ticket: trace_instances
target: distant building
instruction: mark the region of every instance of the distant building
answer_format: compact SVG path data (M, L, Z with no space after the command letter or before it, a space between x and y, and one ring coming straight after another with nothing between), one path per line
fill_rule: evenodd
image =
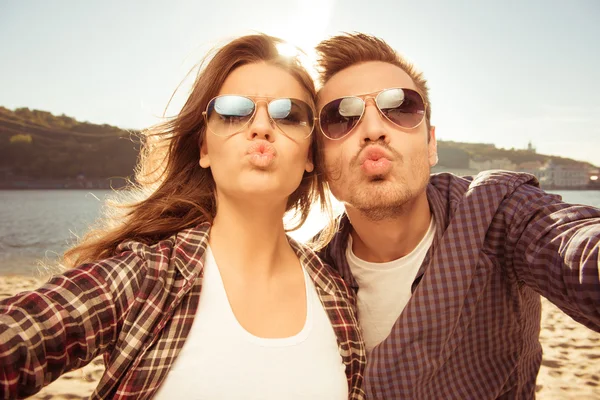
M539 181L541 178L541 171L545 164L541 162L537 161L529 161L520 164L516 167L516 171L529 173L535 176Z
M477 171L494 170L498 169L503 170L516 171L516 165L507 158L488 160L475 157L469 161L469 168Z
M544 187L553 188L580 188L587 187L590 182L589 168L582 164L557 164L551 160L545 166L540 169L539 178L540 182Z
M591 189L600 188L600 169L585 163L573 160L549 156L539 155L531 140L527 144L526 150L492 151L496 146L479 144L469 145L464 149L457 147L455 143L438 147L439 163L431 169L431 173L448 172L458 175L475 175L482 171L493 170L502 170L524 172L534 175L544 189ZM515 160L536 159L540 161L528 161L517 164L511 161L509 157Z
M471 176L476 175L479 171L473 169L467 168L460 168L450 167L438 164L430 169L432 174L436 173L445 172L451 173L458 176Z
M591 169L588 171L589 175L589 178L588 183L590 188L600 188L600 169L594 168L596 169Z

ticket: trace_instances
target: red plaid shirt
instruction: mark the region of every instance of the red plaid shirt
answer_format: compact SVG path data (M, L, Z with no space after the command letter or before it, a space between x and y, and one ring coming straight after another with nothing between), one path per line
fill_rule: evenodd
M202 284L203 256L207 246L210 224L206 223L151 246L133 242L122 243L115 257L75 268L55 277L36 291L22 293L0 302L0 398L11 399L32 395L67 371L82 367L100 354L104 354L106 369L91 399L146 399L151 397L162 384L188 335L199 303ZM317 293L329 317L338 340L339 350L345 365L349 388L349 399L364 399L362 376L366 362L364 346L356 318L354 295L337 273L321 263L315 254L290 239L290 243L315 284Z
M540 293L577 321L596 331L600 331L600 210L592 207L562 203L560 197L541 191L534 177L527 174L492 171L474 177L459 177L449 174L432 175L427 190L430 207L436 222L436 236L413 284L413 295L393 327L389 336L369 353L365 381L365 390L369 399L522 399L535 397L535 383L542 357L542 349L539 342L540 320ZM326 262L337 267L349 286L359 290L348 265L345 255L351 227L347 218L343 216L340 230L328 247L320 254Z

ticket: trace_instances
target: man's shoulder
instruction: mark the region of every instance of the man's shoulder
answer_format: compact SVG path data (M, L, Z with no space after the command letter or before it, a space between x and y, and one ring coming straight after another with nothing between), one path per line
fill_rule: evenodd
M461 207L475 207L483 212L498 211L510 203L512 209L518 208L517 206L527 200L544 194L543 190L539 188L539 184L535 176L527 173L499 170L490 170L481 172L473 176L459 176L448 173L440 173L431 175L427 193L431 208L436 219L443 224L448 224Z
M496 185L501 185L513 189L524 184L528 184L539 188L539 183L537 179L534 175L527 173L502 170L487 170L472 176L459 176L449 173L444 172L440 173L432 174L430 178L430 182L436 189L444 191L461 191L465 192L472 189L485 186Z

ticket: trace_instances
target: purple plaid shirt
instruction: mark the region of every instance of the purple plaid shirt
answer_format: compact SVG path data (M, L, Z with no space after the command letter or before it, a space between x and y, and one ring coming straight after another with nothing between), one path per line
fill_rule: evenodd
M11 399L32 395L67 371L82 367L100 354L104 354L106 369L91 399L146 399L152 397L163 382L187 338L199 304L203 272L203 256L208 243L210 224L206 223L151 246L133 242L122 243L115 257L75 268L55 277L36 291L22 293L0 301L0 398ZM338 347L345 365L349 388L349 399L360 400L365 398L362 387L363 373L366 362L365 350L355 313L355 296L335 271L321 263L314 253L290 239L290 243L315 284L316 291L331 322L338 341ZM235 376L230 377L235 385Z
M427 190L430 207L436 222L436 236L412 286L413 295L394 325L389 336L369 353L364 383L368 399L527 399L535 397L535 383L542 357L542 350L539 340L541 310L540 295L544 296L577 321L596 331L600 331L600 210L593 207L563 203L559 196L543 192L534 177L527 174L491 170L474 177L459 177L445 173L432 175ZM349 269L345 254L351 227L347 217L342 216L340 230L331 243L320 254L325 261L337 268L350 287L360 290Z

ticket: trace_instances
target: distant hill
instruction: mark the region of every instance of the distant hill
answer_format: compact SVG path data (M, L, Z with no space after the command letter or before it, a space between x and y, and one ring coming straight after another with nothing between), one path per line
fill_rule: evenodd
M469 168L469 159L481 161L507 159L516 164L535 161L543 163L552 160L555 164L562 165L572 165L577 164L592 168L597 168L590 163L562 157L540 154L524 149L511 149L497 148L494 144L476 143L469 143L449 141L438 141L438 152L440 163L446 167L457 168Z
M131 132L109 125L100 125L78 121L65 115L55 116L48 112L21 108L12 111L0 106L0 180L7 181L54 181L78 179L82 181L103 180L116 177L125 178L132 175L140 146L139 139Z
M131 177L140 147L140 143L136 133L105 124L101 125L78 121L65 115L55 116L48 112L22 108L13 111L0 106L0 187L15 187L14 182L21 182L26 187L35 187L35 182L52 182L57 187L73 187L73 182L83 185L92 182L94 186L108 186L104 183L119 176L124 183L124 178ZM561 157L544 155L525 150L505 149L497 148L492 144L439 141L438 146L440 164L446 167L460 169L469 167L469 160L493 160L505 158L516 164L531 161L544 161L552 160L558 164L581 164L592 168L591 164Z

